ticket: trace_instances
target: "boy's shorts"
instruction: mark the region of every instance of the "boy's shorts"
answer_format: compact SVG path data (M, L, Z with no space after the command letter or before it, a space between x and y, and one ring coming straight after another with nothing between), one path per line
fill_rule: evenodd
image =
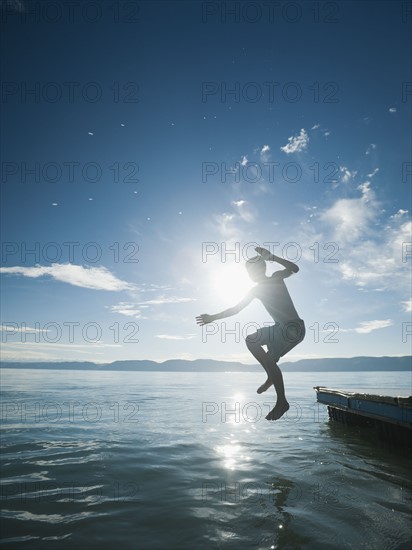
M269 356L276 362L304 339L305 335L305 325L303 319L295 319L284 324L278 323L272 326L265 327L259 330L255 333L248 336L248 339L252 342L267 346Z

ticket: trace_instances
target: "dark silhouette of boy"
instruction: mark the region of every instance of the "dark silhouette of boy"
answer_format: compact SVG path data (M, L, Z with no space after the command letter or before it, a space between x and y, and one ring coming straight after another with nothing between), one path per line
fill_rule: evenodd
M276 256L264 248L256 247L257 256L246 261L246 268L251 279L257 283L238 304L215 315L202 314L196 318L197 323L201 326L236 314L246 307L254 298L258 298L276 323L272 326L260 328L253 334L248 335L245 343L252 354L264 368L267 374L267 381L259 387L257 393L262 393L274 385L277 396L277 401L275 406L265 418L269 420L277 420L286 413L289 408L289 404L286 400L282 373L277 364L280 358L286 354L304 339L305 333L304 321L300 319L285 284L284 279L299 271L298 266L294 263ZM266 261L275 261L282 265L285 269L273 273L270 277L266 275ZM267 345L267 352L262 348Z

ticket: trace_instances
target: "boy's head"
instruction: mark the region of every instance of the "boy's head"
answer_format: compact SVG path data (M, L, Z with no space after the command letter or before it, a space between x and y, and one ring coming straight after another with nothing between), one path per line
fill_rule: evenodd
M266 263L261 256L256 256L247 260L245 265L249 276L253 281L258 282L266 277Z

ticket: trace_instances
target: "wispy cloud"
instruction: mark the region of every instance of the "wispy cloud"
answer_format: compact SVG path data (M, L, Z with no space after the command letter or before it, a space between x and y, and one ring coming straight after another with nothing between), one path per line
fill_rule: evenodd
M389 319L384 320L377 320L367 321L361 322L359 327L355 328L354 331L358 333L363 334L369 333L373 331L381 329L386 328L394 324L393 320Z
M339 199L330 207L320 214L320 219L328 224L334 232L334 239L340 242L350 243L367 233L369 228L369 224L374 221L377 215L377 206L374 193L370 188L370 184L368 181L358 186L358 190L361 191L361 198Z
M255 218L255 214L253 209L251 205L248 201L241 199L242 200L233 201L232 204L236 208L237 212L237 216L243 221L248 223L253 222Z
M161 295L157 297L149 300L142 300L137 297L132 301L122 301L115 305L105 306L114 313L138 319L148 319L149 317L144 315L145 312L141 311L147 309L151 306L157 306L167 304L178 304L196 301L196 299L188 297L170 296ZM154 316L150 315L150 319Z
M324 135L322 136L328 137L331 133L331 131L326 128L322 127L320 127L322 126L318 123L311 127L311 130L320 130L320 132Z
M141 308L137 308L137 304L133 303L125 302L121 302L116 305L110 306L110 310L114 313L116 313L130 317L140 319L144 319L144 318L141 312Z
M35 328L26 326L22 326L15 324L16 325L11 325L3 324L5 325L0 325L0 332L17 333L37 333L50 332L50 330L49 329L39 328Z
M243 199L231 200L232 212L224 212L216 214L212 217L212 221L207 222L210 231L213 231L217 238L222 239L229 248L239 242L245 239L251 225L255 223L257 212L251 201Z
M146 304L147 305L157 305L168 304L175 303L173 304L195 301L197 300L194 298L185 297L171 296L160 296L158 298L141 302L138 303L138 305Z
M155 335L156 337L160 339L173 340L188 340L192 339L196 337L196 334L178 335L158 334L160 335Z
M403 244L411 241L412 221L408 219L406 210L400 210L394 215L386 217L386 222L382 220L384 211L368 180L356 188L361 193L359 198L339 199L328 208L320 212L317 220L326 225L320 230L337 243L342 253L343 259L335 265L346 281L352 281L355 285L364 289L383 290L390 288L399 290L403 293L410 294L410 278L409 267L402 259Z
M267 162L270 158L270 146L266 144L261 148L260 153L260 158L263 162Z
M218 235L226 241L230 241L232 239L236 239L238 234L238 230L236 226L236 219L237 217L234 213L224 212L223 213L215 214L212 219L213 220L211 226L217 231Z
M357 173L356 171L352 171L352 172L345 166L340 166L340 172L342 173L342 177L341 179L343 183L347 183L351 181L356 175Z
M19 266L13 267L4 267L0 268L0 273L14 275L18 275L30 278L49 277L57 281L66 283L75 286L96 290L118 291L134 289L133 285L119 279L107 269L103 267L91 267L72 264L68 263L64 264L59 264L55 263L50 266L45 266L37 265L33 267L23 267Z
M401 303L403 310L404 311L409 313L412 312L412 299L408 299L410 300L402 301Z
M309 141L308 133L302 128L298 136L292 136L288 138L288 142L285 146L280 148L284 153L288 154L300 152L306 149Z
M366 321L360 322L358 327L354 328L340 328L339 331L345 333L351 333L355 332L359 334L365 334L373 332L373 331L389 327L394 325L394 321L391 319L385 319L383 320L376 320Z
M392 113L396 113L397 111L398 110L394 107L390 107L392 108L389 108L389 112Z
M371 173L367 174L367 177L370 178L374 177L379 171L379 168L375 168Z

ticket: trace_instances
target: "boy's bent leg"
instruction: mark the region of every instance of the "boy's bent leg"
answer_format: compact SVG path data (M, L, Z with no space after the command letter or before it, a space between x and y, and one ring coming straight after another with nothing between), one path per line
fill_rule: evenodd
M257 389L257 393L260 394L266 391L273 385L268 368L269 360L270 362L269 356L262 347L262 345L266 345L268 337L268 326L264 329L260 329L255 333L247 336L246 340L246 344L249 350L252 354L259 362L263 367L267 374L267 378L265 382Z
M268 378L264 385L269 383L268 388L273 384L270 373L268 369L268 361L266 355L267 355L261 345L256 342L252 335L246 338L246 344L249 350L252 354L262 366L266 372Z
M273 382L276 391L277 397L276 405L275 406L266 417L267 420L277 420L281 418L289 409L289 404L287 400L286 400L284 387L283 376L281 371L277 364L273 361L270 361L268 355L267 358L268 362L267 364L270 376L270 378Z
M268 361L269 365L268 366L270 377L273 382L277 394L278 402L286 402L284 386L283 377L282 373L277 363L272 362Z
M283 379L282 373L277 365L280 358L286 354L303 340L305 335L305 328L304 321L300 319L297 319L286 324L285 326L278 324L269 328L268 337L269 335L268 348L268 352L267 356L271 363L275 363L275 368L279 370L281 380L280 393L284 398ZM270 387L270 383L269 379L258 389L258 393L262 393Z
M298 320L292 321L282 328L282 339L286 342L279 356L282 356L286 354L303 340L305 336L305 325L303 320L297 319ZM281 383L279 381L279 392L277 388L278 398L276 405L265 418L269 420L277 420L286 413L289 408L289 405L284 395L283 378L281 371L277 365L277 361L275 361L275 372L279 371ZM277 374L271 373L271 377L275 382Z
M268 379L263 386L266 386L270 382L269 387L274 384L277 397L277 402L275 408L265 417L269 420L275 420L279 418L289 409L289 405L285 397L283 378L282 373L277 364L272 360L270 360L269 355L265 352L260 344L256 342L256 338L253 335L246 338L246 343L253 356L258 360L268 374Z
M269 376L268 377L264 384L263 384L258 388L257 393L259 394L263 393L269 389L272 385L274 383ZM269 350L266 354L266 363L267 364L269 369L270 364L274 364L277 365L278 359L276 359L273 355L273 353Z
M263 384L257 389L257 393L259 394L263 393L269 389L273 384L273 383L269 377L268 377L264 384Z

